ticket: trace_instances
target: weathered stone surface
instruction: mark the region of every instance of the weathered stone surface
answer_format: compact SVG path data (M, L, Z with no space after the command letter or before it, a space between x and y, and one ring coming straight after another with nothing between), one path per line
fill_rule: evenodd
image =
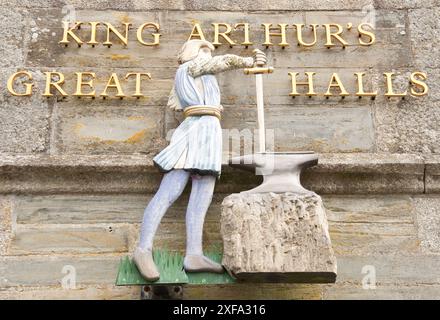
M303 175L304 186L308 189L312 189L321 194L361 194L365 193L372 194L389 194L391 189L393 193L406 194L406 193L415 194L422 192L424 187L423 174L410 174L412 173L402 174L397 173L395 174L371 173L354 172L336 173L329 172L318 175L318 171L310 172L306 171Z
M414 98L407 98L403 100L399 98L393 98L389 100L378 101L373 105L375 126L376 130L376 148L378 152L395 153L423 153L427 154L439 152L438 143L438 120L440 115L438 105L439 96L438 91L438 82L440 78L439 71L429 65L425 65L409 69L397 70L393 70L396 74L393 87L396 92L403 92L408 90L408 80L411 72L417 70L421 70L426 73L428 78L426 82L429 88L428 94L422 97ZM380 77L377 82L383 81Z
M431 67L438 67L440 64L440 34L438 17L440 14L440 4L436 3L438 7L434 7L429 10L422 9L410 10L408 15L409 21L409 29L411 33L411 40L416 63L418 66L423 68L427 66Z
M163 248L183 252L185 251L186 239L186 226L183 217L177 221L164 221L159 227L154 239L154 244L152 245L156 248ZM203 230L203 246L205 250L217 248L221 245L220 226L219 221L206 221ZM139 228L135 232L135 236L139 235Z
M321 288L317 285L287 284L255 284L251 287L247 285L239 284L216 286L214 291L212 286L192 285L186 285L183 291L183 299L217 299L222 300L263 299L284 299L307 300L318 300L322 298L321 293ZM84 300L138 300L140 297L140 286L126 286L120 287L108 285L109 286L90 286L90 285L67 290L57 287L12 288L5 290L0 290L0 299L17 300L26 300L30 299L45 300L56 300L60 299L75 300L79 299Z
M421 100L427 105L428 105L427 110L428 112L431 107L429 105L432 101L433 102L437 103L440 99L440 70L439 68L431 67L431 65L420 67L419 66L420 70L422 70L426 73L427 77L426 83L428 86L428 96ZM419 100L418 98L417 101Z
M74 289L64 289L60 286L52 287L15 288L13 288L6 290L0 290L0 299L5 300L135 300L140 298L140 289L136 286L128 286L120 287L108 285L106 286L101 286L81 286Z
M5 255L9 246L12 236L12 207L13 205L12 200L8 197L0 197L0 255Z
M422 156L411 154L391 154L369 153L363 153L341 154L336 153L334 154L321 154L319 158L319 164L308 171L325 172L358 172L371 173L394 174L413 174L418 175L423 174L424 168L424 161Z
M121 2L116 2L105 0L99 0L91 2L84 0L70 0L69 4L76 8L98 9L131 10L155 10L159 9L180 10L238 10L242 11L253 10L287 10L339 10L343 9L356 10L361 10L373 6L377 8L402 9L415 8L429 8L435 5L437 0L332 0L324 0L320 1L312 0L307 0L299 2L294 2L287 0L272 2L261 0L252 1L248 0L239 2L230 0L220 2L216 1L186 0L171 1L167 0L154 1L152 0L132 0ZM61 7L65 5L64 1L50 0L19 0L21 1L14 0L0 4L1 6L9 4L17 7L36 8Z
M429 9L438 5L438 0L375 0L374 3L374 7L376 8L399 9L405 9L422 8Z
M323 299L328 300L434 300L440 299L440 285L434 285L416 284L412 285L376 285L376 289L363 289L361 285L346 284L348 285L341 285L323 286Z
M332 244L336 254L341 255L361 255L392 254L397 251L411 253L418 253L420 244L415 224L414 213L415 206L409 195L379 195L375 196L353 195L328 195L323 198L328 218ZM132 223L137 224L141 222L144 209L152 195L141 195L128 194L124 195L67 195L27 196L17 197L15 201L14 214L18 224L24 225L35 224L43 225L48 224L61 224ZM161 222L156 239L157 246L183 250L186 236L184 223L186 208L188 200L188 191L171 207ZM220 242L219 226L221 203L226 194L216 193L205 220L205 232L204 236L205 248ZM137 230L132 230L129 234L136 239L138 234Z
M398 252L404 252L408 254L414 254L420 252L420 242L417 236L416 222L414 216L414 205L411 198L407 195L365 196L360 195L354 196L347 195L339 196L330 195L323 197L329 223L329 229L333 247L336 254L350 256L358 255L363 256L368 256L382 254L394 254Z
M83 107L80 109L64 106L57 109L57 125L55 129L55 136L56 152L63 154L73 153L74 154L96 154L109 153L113 154L122 153L151 153L156 154L159 150L158 146L163 146L161 139L162 125L163 123L161 111L157 108L136 108L134 111L132 108L112 107Z
M372 270L374 270L376 281L378 285L391 284L404 284L408 285L425 284L440 284L440 271L438 267L440 260L440 255L406 255L406 253L394 252L396 254L368 256L337 256L338 264L338 274L337 283L354 284L361 284L364 278L373 276Z
M17 197L14 212L18 224L82 224L105 223L140 223L142 219L145 208L153 195L122 194L124 195L60 195L38 196L23 196ZM167 212L163 219L164 222L184 221L189 196L189 192L185 192ZM212 221L218 221L220 214L220 204L225 196L224 194L214 194L212 203L205 218L205 222Z
M63 254L118 253L132 250L140 234L139 228L147 201L152 196L128 195L95 196L79 195L75 196L59 195L58 196L28 197L18 197L13 213L16 218L17 224L8 253L10 255L61 253ZM184 195L180 201L169 210L161 222L154 240L154 248L163 248L184 252L186 240L185 221L185 214L188 201L188 194ZM203 233L205 250L221 244L219 220L220 195L216 195L217 204L212 206L206 218Z
M372 0L344 0L331 1L327 0L321 1L308 0L299 3L286 0L275 2L269 2L261 0L253 1L248 0L239 2L229 0L220 3L216 1L182 0L175 1L163 0L159 1L145 0L133 0L122 2L116 2L105 0L99 0L91 2L83 0L72 0L68 3L76 8L128 10L152 10L156 9L183 10L249 10L321 10L344 9L350 9L357 10L366 5L371 5L375 2ZM40 0L34 1L24 0L16 3L15 5L30 8L61 7L65 5L65 1L47 0ZM432 1L386 0L385 3L392 3L391 9L398 5L404 8L408 8L427 6ZM14 0L10 3L16 2ZM384 1L381 1L378 5Z
M440 156L438 155L430 155L425 157L426 168L425 173L425 193L439 193L440 191Z
M27 287L60 285L62 278L66 275L61 272L65 265L71 265L75 267L77 276L77 285L97 284L102 285L113 284L115 279L120 257L103 255L89 257L79 255L62 257L52 256L0 257L0 287L28 286ZM436 255L411 256L393 255L386 256L381 255L366 257L350 257L338 256L338 277L337 282L341 284L361 284L363 277L362 268L367 265L373 265L376 269L377 284L418 284L422 283L429 284L440 284L440 276L438 266L440 257Z
M214 291L212 286L190 285L186 285L183 292L183 299L219 299L223 300L262 299L284 299L307 300L318 300L322 298L321 293L321 289L319 285L288 284L255 284L251 287L247 285L239 284L217 286ZM66 290L59 287L50 287L12 288L5 290L0 290L0 299L5 300L27 300L31 299L44 300L56 300L60 299L75 300L79 299L84 300L138 300L140 297L140 286L125 286L121 287L108 285L109 286L92 286L88 285Z
M143 211L151 196L137 195L54 195L50 196L26 196L18 197L14 212L17 218L17 223L22 224L80 224L103 223L139 223L142 218Z
M413 193L421 193L424 189L424 162L421 156L406 154L395 154L362 153L358 154L324 154L320 155L318 166L309 169L302 174L302 179L306 188L313 190L321 194L346 194L361 193L366 194Z
M78 286L90 284L106 285L114 283L118 268L120 256L114 256L100 255L93 257L82 256L78 255L59 257L53 256L0 257L0 288L4 288L22 286L32 287L41 286L61 286L62 279L66 274L61 272L65 266L74 266L76 274L76 283Z
M417 100L407 100L396 103L390 103L383 105L379 105L375 108L378 151L382 152L403 153L423 153L427 154L440 152L438 143L439 139L439 130L438 125L440 117L440 106L439 102L430 101L429 97L425 97Z
M145 164L151 163L151 158L144 155L138 155L116 156L112 155L100 156L81 155L43 156L30 157L21 155L17 157L5 155L2 159L0 169L2 179L1 192L9 193L13 192L20 193L37 192L54 193L77 192L82 193L93 192L121 192L121 188L132 192L143 192L156 189L161 177L157 170Z
M111 298L136 299L136 295L140 292L139 287L113 287L120 258L111 256L85 257L80 256L66 257L55 257L30 257L20 258L14 257L0 258L0 297L10 299L36 298L40 299L51 298L58 293L62 297L69 299L100 298L98 299ZM263 298L282 299L321 299L321 290L319 285L283 284L255 284L251 287L241 284L226 286L218 286L217 290L213 290L212 286L186 286L184 292L184 298L189 299L211 298L216 299L259 299ZM61 281L64 276L62 270L65 265L70 265L75 268L77 277L76 283L78 290L62 290Z
M10 6L9 6L6 8L4 7L0 8L0 15L2 18L0 21L0 27L2 31L0 38L0 55L2 58L0 62L0 67L21 67L24 65L25 55L25 48L30 37L28 33L29 31L27 27L28 11Z
M440 253L440 198L437 196L415 196L413 199L416 213L418 232L418 236L421 242L421 246L424 253Z
M90 192L107 193L128 193L155 192L162 176L152 164L151 156L143 155L78 155L44 156L2 155L0 159L0 192L5 193L84 193ZM324 194L358 194L371 193L378 194L401 193L422 193L424 189L424 162L421 156L405 154L358 154L324 154L320 155L319 165L304 172L302 179L304 186L311 190ZM232 193L250 189L259 184L261 177L250 173L223 167L222 176L216 189L217 193Z
M264 279L269 281L284 280L278 282L334 282L336 275L336 262L331 244L325 210L320 197L315 194L304 196L291 193L277 194L271 193L263 194L233 194L225 198L222 204L221 227L221 232L223 240L223 265L240 279L252 279L256 281Z
M321 285L317 284L271 284L267 283L265 284L253 283L252 285L246 284L216 285L214 291L212 286L205 286L197 285L184 287L183 296L184 299L219 299L232 300L255 299L278 299L311 300L322 300Z
M5 89L8 77L18 70L14 68L5 68L0 70L0 80L3 89L0 95L0 153L38 153L47 151L49 142L51 106L45 99L36 94L30 97L16 97L9 94ZM35 77L34 93L42 86L38 73ZM23 88L17 88L16 91L23 90ZM20 79L19 83L25 79Z
M13 237L9 249L8 254L13 255L36 254L70 254L74 253L78 254L93 253L119 253L128 251L130 244L130 237L135 236L127 226L112 225L106 226L90 226L76 225L60 226L56 225L36 226L26 226L18 225L14 230Z
M421 9L409 10L408 16L411 47L414 56L412 69L394 70L401 74L394 82L397 91L401 92L407 85L407 74L411 71L422 71L427 73L428 77L427 83L430 89L428 95L422 98L390 101L385 103L378 103L374 105L377 151L382 152L415 153L435 154L440 152L438 144L439 138L439 129L438 125L440 117L438 105L439 97L438 93L439 73L436 67L439 63L439 44L438 23L439 7L435 7L429 10Z
M323 197L328 216L330 232L332 239L333 248L338 255L361 255L392 254L396 252L417 253L419 249L419 243L413 213L416 206L412 204L410 196L328 196ZM114 195L91 196L83 195L60 195L56 196L19 197L16 201L14 213L19 224L51 224L58 223L63 224L122 223L140 223L145 205L151 196L131 195L118 196ZM187 193L165 216L159 228L155 243L156 247L165 247L177 250L183 251L186 237L184 221L187 202ZM217 193L207 216L205 224L204 237L205 249L222 241L219 234L220 203L224 196ZM97 250L92 244L82 247L80 242L80 247L68 250ZM128 237L135 239L138 235L138 228L130 230ZM435 240L436 229L427 222L425 225L431 227L431 235ZM63 234L58 234L61 242L67 241ZM435 219L435 215L425 219ZM51 232L51 227L44 232ZM84 225L84 231L89 226Z
M317 152L367 152L373 149L374 137L374 130L372 120L372 116L368 107L333 107L329 108L319 106L296 107L287 106L268 106L265 113L266 129L273 131L274 141L267 140L269 144L275 146L275 151L313 150ZM252 133L257 127L257 118L255 106L244 108L227 108L225 114L223 127L227 130L248 130ZM233 131L229 134L233 137Z
M51 106L41 97L37 95L30 97L15 97L6 91L6 84L10 75L17 71L24 69L25 53L25 48L30 37L28 28L26 26L28 18L25 10L9 8L0 8L0 15L2 18L0 22L0 26L3 31L0 37L0 55L2 58L0 62L0 81L2 85L2 91L0 95L0 152L5 153L30 153L46 151L49 138L49 125L50 110ZM40 79L38 73L34 77L34 92L37 92L41 85ZM21 79L17 82L18 92L24 88L19 84L25 79Z

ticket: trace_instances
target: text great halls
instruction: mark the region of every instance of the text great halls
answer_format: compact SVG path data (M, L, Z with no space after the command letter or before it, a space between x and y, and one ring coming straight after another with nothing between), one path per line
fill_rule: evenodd
M263 46L267 49L271 46L277 46L285 49L283 54L292 54L291 47L302 47L312 51L315 47L324 46L329 49L336 48L343 50L348 46L358 45L373 48L376 40L374 27L368 23L353 24L349 23L342 25L337 23L313 24L262 23L258 26L244 22L232 24L220 22L211 24L210 28L203 28L200 23L194 23L187 39L204 39L210 41L216 46L243 46L247 48ZM419 97L428 94L427 73L420 71L413 71L408 75L407 88L395 89L392 82L397 74L393 72L384 72L382 86L374 89L365 79L369 76L364 72L354 72L351 80L356 82L355 90L347 90L343 80L337 72L319 77L327 80L323 83L317 83L315 77L317 73L313 71L303 72L292 70L286 74L286 95L294 96L339 96L343 98L347 96L368 97L374 98L379 95L403 98L407 96ZM148 81L154 81L154 75L149 72L128 72L124 74L113 73L106 76L87 71L75 72L70 91L65 88L65 74L55 71L44 72L45 82L41 95L66 97L70 95L81 97L111 97L122 98L129 97L140 98L148 96ZM110 48L114 45L122 45L128 48L129 39L136 39L138 45L149 47L161 46L161 26L155 22L146 22L137 26L130 23L122 23L119 27L107 22L78 22L70 23L63 20L63 35L58 44L66 46L75 45L80 50L85 45L92 47L103 45ZM6 87L10 94L17 96L30 96L35 92L32 72L20 70L9 77ZM253 40L255 33L263 33L264 41L257 43ZM207 38L207 34L213 34L212 40ZM326 88L320 92L315 87ZM154 59L154 51L151 51L151 58Z

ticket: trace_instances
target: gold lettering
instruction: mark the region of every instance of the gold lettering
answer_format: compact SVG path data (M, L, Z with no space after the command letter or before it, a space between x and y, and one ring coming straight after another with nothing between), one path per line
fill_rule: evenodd
M7 82L7 88L10 93L15 96L28 96L32 95L32 91L33 83L23 83L25 87L25 92L23 93L19 93L15 91L14 87L14 83L17 78L23 76L27 76L28 80L32 80L32 76L29 72L25 71L20 71L15 73L10 76Z
M316 30L318 25L316 24L312 24L310 25L312 28L314 38L313 42L309 43L304 42L303 40L302 33L302 29L304 25L305 24L294 24L295 27L296 25L298 44L306 47L310 47L316 44L317 40L317 32Z
M344 47L349 44L339 35L342 34L343 30L342 26L338 24L322 24L325 28L326 32L326 46L329 47L335 46L336 45L332 42L332 38L333 38L340 42ZM332 27L336 27L338 31L333 32L331 31Z
M192 30L190 35L188 39L189 40L193 39L193 37L195 37L201 40L206 40L201 27L199 23L195 23Z
M427 76L426 73L420 72L413 72L410 77L410 81L412 85L415 85L410 89L412 95L417 97L426 95L428 93L429 89L426 83L422 81L421 80L427 80ZM417 87L421 89L423 90L421 91L415 90L415 88L413 87ZM418 79L418 78L422 79L420 80Z
M377 91L373 92L366 92L364 91L363 82L363 77L365 74L365 72L357 72L355 73L354 73L357 78L358 87L358 91L356 94L356 96L375 96L377 95Z
M90 37L90 41L87 42L87 44L94 45L98 44L98 43L96 39L97 26L101 23L99 22L89 22L89 23L91 27Z
M264 26L265 30L265 42L262 44L268 46L274 45L273 44L270 39L271 36L277 36L281 37L281 42L277 45L284 47L289 46L286 39L286 30L287 24L278 24L279 28L280 28L280 32L272 32L270 31L272 24L268 23L263 23L262 26Z
M360 45L364 46L368 46L371 45L375 42L376 38L374 33L366 30L362 27L365 26L367 26L371 28L372 29L374 29L372 25L368 23L361 23L358 27L359 37L359 41ZM370 41L366 42L365 43L362 39L362 35L369 37Z
M232 30L231 26L229 24L225 23L212 23L212 24L214 27L214 42L211 44L216 45L221 45L221 43L219 40L220 36L224 39L231 45L236 45L236 43L228 36ZM223 32L220 32L220 26L224 27L227 29Z
M64 84L64 76L62 73L58 72L44 72L46 76L46 81L45 90L43 94L43 96L53 96L50 89L53 87L60 93L62 97L67 96L67 94L61 87L62 84ZM58 80L53 82L51 77L54 75L58 76Z
M407 91L406 91L403 93L395 93L393 90L392 78L394 74L395 73L384 73L384 75L386 78L387 91L385 94L385 96L390 97L403 97L407 95Z
M250 42L249 31L249 23L237 23L236 25L235 23L234 29L236 29L241 26L245 27L244 28L244 41L240 44L243 45L248 46L253 44L254 43Z
M150 22L149 23L145 23L140 26L137 31L137 38L139 42L143 45L148 46L154 46L159 45L160 39L161 34L159 32L160 28L159 24ZM156 33L152 33L153 38L153 42L145 42L142 37L142 33L145 28L150 28L148 27L152 27L155 29Z
M333 96L333 94L331 92L331 88L335 87L339 88L340 92L339 96L348 96L349 94L345 89L337 73L333 73L331 77L331 78L327 91L324 95L327 96Z
M150 79L152 78L150 73L127 73L125 77L125 79L128 79L130 76L135 75L136 77L135 93L131 96L136 97L140 97L144 96L141 92L140 90L141 86L141 76L145 76Z
M95 91L93 85L93 81L96 76L95 73L91 72L76 72L77 79L76 92L73 94L76 96L95 96ZM94 90L88 93L84 93L82 92L82 88L83 86L87 86ZM83 76L85 75L91 77L91 79L87 81L84 81Z
M306 76L307 74L308 80L305 82L297 82L296 78L299 73L295 72L289 72L288 74L290 75L291 79L292 91L288 94L291 96L298 96L301 94L297 92L297 86L300 85L308 86L308 91L305 95L311 96L315 96L317 95L314 90L313 77L316 73L314 72L305 72Z
M102 44L105 45L112 45L112 43L110 40L110 34L111 32L115 34L117 38L119 38L126 47L128 44L128 35L129 25L130 27L131 23L123 23L124 26L125 24L125 36L124 36L111 24L106 22L104 23L107 27L107 36L106 41Z
M117 89L117 93L116 96L119 97L123 97L125 96L122 90L122 88L120 84L119 79L116 73L112 73L103 91L100 95L101 96L106 97L108 96L107 91L108 88L115 88Z
M62 21L63 26L64 30L63 33L63 37L61 41L58 43L63 44L67 44L69 43L68 36L69 36L79 44L83 44L83 41L72 31L81 25L83 23L81 22L75 22L74 26L73 27L69 27L69 22L67 21Z

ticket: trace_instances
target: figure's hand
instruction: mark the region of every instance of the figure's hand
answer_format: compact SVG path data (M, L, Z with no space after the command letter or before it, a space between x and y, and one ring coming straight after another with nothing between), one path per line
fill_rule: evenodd
M258 49L254 49L253 51L254 65L259 67L263 66L267 63L267 59L266 54L262 51Z

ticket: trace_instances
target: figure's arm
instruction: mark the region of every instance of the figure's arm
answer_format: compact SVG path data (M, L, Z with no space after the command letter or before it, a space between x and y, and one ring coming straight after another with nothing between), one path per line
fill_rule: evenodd
M196 77L200 76L204 74L214 74L226 71L231 70L242 68L251 67L254 65L254 57L242 57L237 55L231 54L224 54L226 55L213 56L215 57L198 58L191 61L188 67L188 72L192 77Z

